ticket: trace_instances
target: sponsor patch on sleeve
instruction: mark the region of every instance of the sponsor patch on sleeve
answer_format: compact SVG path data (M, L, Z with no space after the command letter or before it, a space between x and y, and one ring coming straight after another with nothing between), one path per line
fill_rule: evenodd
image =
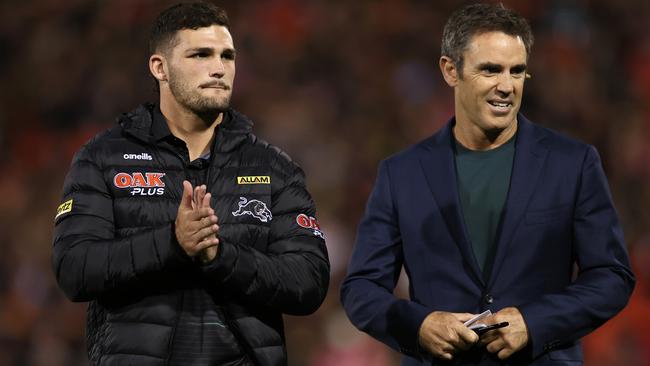
M246 184L270 184L270 176L238 176L237 179L237 184L241 184L239 185Z
M71 199L67 201L58 206L55 218L55 220L63 214L71 212L73 204L73 199Z
M324 235L320 228L320 227L316 218L303 214L299 214L296 218L296 222L299 226L309 230L313 230L314 235L324 239Z

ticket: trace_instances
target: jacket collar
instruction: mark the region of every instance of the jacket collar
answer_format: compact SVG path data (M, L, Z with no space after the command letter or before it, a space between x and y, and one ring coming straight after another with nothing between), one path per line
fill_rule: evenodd
M512 243L512 239L524 216L531 198L536 190L538 184L543 184L542 172L549 149L545 141L547 134L544 129L537 127L519 113L518 118L518 134L515 148L515 152L508 196L504 207L496 244L496 252L492 269L489 279L488 289L495 283L504 260L508 255L508 249Z
M454 143L453 128L456 119L452 117L443 128L431 137L418 144L419 158L423 173L449 231L464 257L475 279L480 283L487 284L473 253L472 245L469 241L462 213L458 190L454 154ZM519 224L539 177L548 148L542 142L545 135L520 113L517 117L518 123L517 136L515 144L515 155L510 185L500 227L497 233L497 250L492 268L490 283L494 281L516 228Z
M155 144L161 139L171 134L171 133L157 103L146 103L139 106L134 110L123 114L116 120L126 133L144 142L151 144ZM233 109L228 109L224 114L224 118L221 124L217 127L216 132L215 144L213 152L229 152L235 150L239 145L245 141L252 132L253 122L245 116Z

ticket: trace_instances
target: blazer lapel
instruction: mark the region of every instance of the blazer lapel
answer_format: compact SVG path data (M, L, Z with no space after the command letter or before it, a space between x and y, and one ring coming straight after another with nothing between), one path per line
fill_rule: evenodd
M454 155L452 130L455 120L451 119L444 128L420 145L421 148L419 158L423 173L449 231L459 248L474 276L478 282L484 284L483 277L473 252L471 244L467 238L464 221L462 214L458 192Z
M494 261L489 279L490 287L496 279L504 259L507 255L509 246L515 231L525 214L526 208L539 180L548 149L541 141L543 136L539 135L533 124L519 113L518 118L518 128L513 167L508 195L502 216Z

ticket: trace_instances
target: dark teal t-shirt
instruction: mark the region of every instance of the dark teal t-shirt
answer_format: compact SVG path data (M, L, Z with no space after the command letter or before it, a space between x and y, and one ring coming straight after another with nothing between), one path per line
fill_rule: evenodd
M506 143L494 149L486 151L474 151L466 148L456 141L455 159L456 163L457 182L465 225L476 258L485 278L489 275L496 250L497 231L499 226L509 187L515 150L515 136Z

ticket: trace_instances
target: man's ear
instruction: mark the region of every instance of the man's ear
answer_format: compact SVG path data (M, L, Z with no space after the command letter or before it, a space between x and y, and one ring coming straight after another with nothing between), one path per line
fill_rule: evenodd
M168 80L167 75L167 62L164 55L156 53L151 55L149 59L149 67L150 71L154 78L160 82Z
M446 56L442 56L439 61L440 69L444 78L446 82L449 86L454 87L458 84L459 75L459 71L455 62L451 58Z

